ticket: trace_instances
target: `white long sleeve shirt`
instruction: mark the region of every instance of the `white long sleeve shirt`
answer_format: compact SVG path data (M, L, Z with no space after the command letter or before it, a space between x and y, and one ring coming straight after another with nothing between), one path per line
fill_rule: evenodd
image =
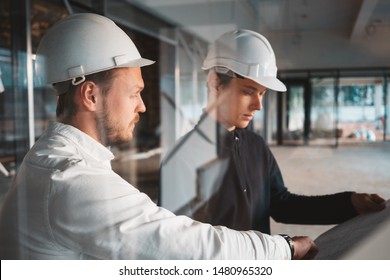
M279 235L272 236L253 231L238 232L224 227L216 227L195 221L185 216L176 216L169 211L156 205L150 198L113 172L110 161L115 157L108 149L81 131L71 126L53 122L26 156L7 195L0 213L0 249L1 259L190 259L291 259L290 250L286 241Z

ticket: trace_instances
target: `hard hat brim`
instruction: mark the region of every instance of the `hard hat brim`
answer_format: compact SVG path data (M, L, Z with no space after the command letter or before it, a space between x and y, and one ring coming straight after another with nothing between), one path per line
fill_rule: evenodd
M263 86L268 89L275 90L273 91L283 92L287 91L285 84L278 79L273 77L263 77L260 79L254 79L251 77L244 77L250 79Z
M144 58L140 58L138 59L132 60L123 64L116 66L119 67L141 67L151 65L155 63L155 61Z

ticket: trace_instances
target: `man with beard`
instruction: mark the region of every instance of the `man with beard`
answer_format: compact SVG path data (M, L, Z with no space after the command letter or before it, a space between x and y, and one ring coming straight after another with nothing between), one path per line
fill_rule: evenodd
M139 118L139 114L146 110L140 94L144 86L140 68L154 62L142 58L131 39L109 19L95 14L74 14L57 23L41 40L37 53L37 73L43 81L54 86L58 94L57 121L52 123L27 154L5 199L0 215L0 245L1 259L291 259L312 258L316 252L316 246L309 237L295 237L294 241L278 235L272 236L256 231L236 231L223 227L216 227L196 221L184 216L176 216L168 210L159 207L146 195L124 180L110 168L113 155L107 146L116 143L129 142L133 137L134 127Z

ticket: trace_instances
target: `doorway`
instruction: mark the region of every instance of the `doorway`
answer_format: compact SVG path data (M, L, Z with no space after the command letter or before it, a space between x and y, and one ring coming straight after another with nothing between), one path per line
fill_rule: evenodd
M278 145L308 145L311 127L311 85L309 79L302 79L300 80L289 80L285 81L287 92L279 94L278 99Z

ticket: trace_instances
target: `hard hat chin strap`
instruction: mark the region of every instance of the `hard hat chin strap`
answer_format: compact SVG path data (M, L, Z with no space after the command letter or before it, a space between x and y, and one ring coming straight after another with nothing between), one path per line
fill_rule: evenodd
M76 86L82 83L86 80L85 76L83 76L79 77L73 78L71 84L72 82L72 85ZM76 80L79 79L81 80Z
M83 74L85 73L83 65L79 65L68 69L68 73L69 77L76 77L72 79L72 85L76 86L84 82L85 81L85 77Z

